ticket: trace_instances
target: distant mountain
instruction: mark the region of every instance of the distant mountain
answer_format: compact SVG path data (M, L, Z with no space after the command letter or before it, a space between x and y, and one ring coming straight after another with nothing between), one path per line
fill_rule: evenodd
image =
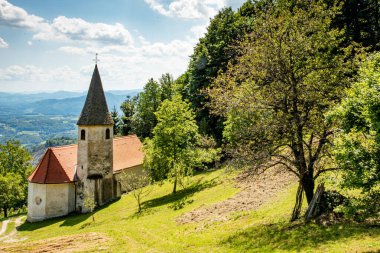
M0 92L0 114L3 115L30 114L57 115L79 115L84 104L86 96L86 92L77 92L57 91L59 92L47 93L36 93L32 94L20 93L10 93ZM128 95L132 97L139 93L142 90L121 90L117 91L106 91L106 97L110 110L112 110L114 106L120 111L119 107Z

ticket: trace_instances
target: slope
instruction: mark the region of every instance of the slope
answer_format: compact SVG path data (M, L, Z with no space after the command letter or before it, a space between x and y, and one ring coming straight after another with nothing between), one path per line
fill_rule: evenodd
M326 227L314 224L289 223L288 219L292 208L297 184L290 180L259 204L249 209L224 213L224 219L213 220L211 216L191 222L178 222L178 219L198 210L209 210L220 208L225 203L242 194L247 188L260 184L260 190L250 192L253 199L260 197L262 190L276 187L268 177L266 182L259 176L254 180L250 179L250 187L235 181L236 174L226 173L223 169L199 174L192 178L189 186L175 195L169 194L172 186L170 182L166 182L161 186L155 185L151 194L144 203L144 211L138 215L135 200L129 195L125 195L118 201L96 211L94 223L89 214L71 216L32 224L26 222L19 227L14 239L21 238L27 240L11 243L0 242L0 252L52 252L56 251L73 252L81 251L90 252L96 250L108 252L271 252L275 251L352 252L374 252L380 250L380 226L374 226L346 223ZM282 177L281 173L276 177Z

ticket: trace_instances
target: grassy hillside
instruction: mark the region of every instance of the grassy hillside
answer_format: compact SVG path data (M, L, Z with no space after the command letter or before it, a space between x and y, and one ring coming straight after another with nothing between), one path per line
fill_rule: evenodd
M238 192L231 174L225 174L223 170L198 174L192 180L192 185L185 190L181 190L175 195L170 194L172 185L168 182L161 186L155 186L151 194L144 203L144 211L140 214L136 214L137 206L135 200L129 195L124 196L119 200L95 212L95 223L89 214L72 216L35 223L25 223L18 227L18 232L12 237L13 243L5 243L0 234L0 251L11 252L35 251L43 250L47 252L61 250L66 252L81 251L90 252L95 250L117 252L261 252L286 251L341 252L376 252L380 250L380 227L347 223L325 227L314 224L288 223L296 190L296 185L292 184L262 205L256 210L230 213L227 220L215 221L211 219L183 224L178 224L175 219L183 214L195 209L209 207L234 195Z

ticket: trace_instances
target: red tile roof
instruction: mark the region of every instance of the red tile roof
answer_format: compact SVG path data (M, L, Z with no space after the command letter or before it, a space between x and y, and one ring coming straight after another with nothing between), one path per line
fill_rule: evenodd
M29 176L28 180L33 183L50 184L68 183L74 181L75 167L77 163L77 144L73 145L69 145L49 148L48 149L38 165L31 175ZM114 172L133 167L142 164L144 155L142 151L142 144L136 135L131 135L113 139L113 168Z

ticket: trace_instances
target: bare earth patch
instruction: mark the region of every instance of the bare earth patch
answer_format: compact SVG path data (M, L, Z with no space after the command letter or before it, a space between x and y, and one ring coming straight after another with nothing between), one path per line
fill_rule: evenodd
M80 234L67 236L55 237L50 239L42 240L14 245L15 244L4 245L0 245L0 252L28 252L32 253L47 252L65 252L65 253L82 251L84 250L105 251L108 249L103 246L104 242L108 241L107 237L99 233L87 233L85 234Z
M190 212L183 214L175 220L179 224L183 224L193 222L199 222L205 220L212 222L228 220L229 215L231 212L252 210L256 209L262 205L292 184L297 181L296 177L289 172L279 168L273 168L256 175L247 175L243 173L235 179L237 187L241 189L241 191L232 197L226 200L210 206L202 206Z

